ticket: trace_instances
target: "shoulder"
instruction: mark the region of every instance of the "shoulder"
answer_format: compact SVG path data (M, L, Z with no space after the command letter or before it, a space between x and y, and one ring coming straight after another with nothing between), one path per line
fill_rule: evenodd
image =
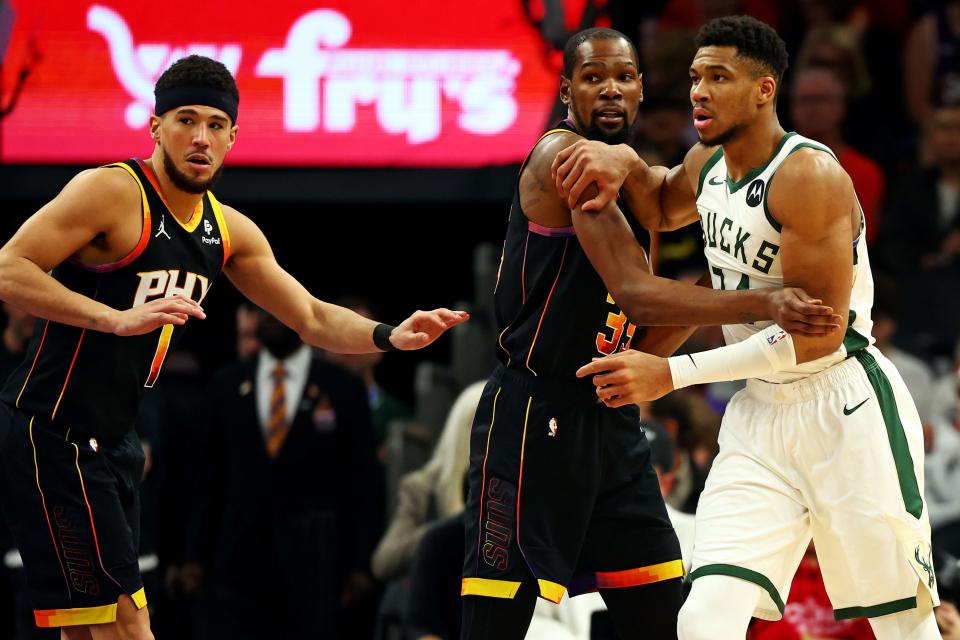
M836 159L829 153L821 149L806 147L791 153L776 170L775 179L771 180L768 196L769 209L772 216L783 225L803 220L805 224L813 225L836 217L849 215L849 207L844 205L852 203L853 189L850 177Z
M552 185L551 166L558 153L584 137L574 132L563 130L546 135L537 142L531 152L523 171L545 179Z
M99 210L110 209L127 209L130 205L141 202L141 192L136 180L129 172L117 167L101 167L82 171L72 178L63 189L59 197L82 206Z

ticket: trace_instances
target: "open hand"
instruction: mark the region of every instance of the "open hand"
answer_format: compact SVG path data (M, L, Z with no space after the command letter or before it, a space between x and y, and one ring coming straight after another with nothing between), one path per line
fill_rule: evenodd
M585 378L591 375L599 398L606 406L614 408L660 398L673 390L673 382L668 362L665 358L634 350L626 350L602 358L598 358L580 368L576 373L577 378Z
M416 311L393 330L389 338L394 347L400 350L413 350L422 348L432 343L447 330L469 319L469 314L464 311L453 311L443 308L430 311Z
M183 297L171 297L158 299L123 311L116 311L111 320L108 331L120 336L128 336L146 334L164 325L184 325L189 317L195 317L203 320L206 316L202 308L195 300Z
M636 152L627 145L610 145L597 141L581 139L559 152L552 163L552 175L555 180L558 193L566 199L570 209L574 208L585 190L591 184L595 184L599 192L596 196L582 204L581 211L599 211L617 197L620 188L630 172L639 166L642 162Z

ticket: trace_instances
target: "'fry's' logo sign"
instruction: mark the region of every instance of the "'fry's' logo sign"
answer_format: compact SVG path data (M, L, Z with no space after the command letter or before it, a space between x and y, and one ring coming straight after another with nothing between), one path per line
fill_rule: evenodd
M463 131L478 135L495 135L508 129L516 120L515 80L522 66L508 49L345 49L352 33L351 23L341 12L320 8L305 14L292 23L282 47L267 49L256 63L255 76L282 79L283 128L290 133L349 132L356 126L357 107L373 106L379 126L389 134L404 134L409 144L435 141L441 132L443 102L459 105L456 124ZM241 44L193 43L178 47L165 43L144 43L135 45L128 24L115 10L94 4L87 13L87 26L106 40L115 74L132 99L125 112L125 122L132 130L145 126L152 112L154 80L175 60L192 52L217 59L236 75L243 53Z

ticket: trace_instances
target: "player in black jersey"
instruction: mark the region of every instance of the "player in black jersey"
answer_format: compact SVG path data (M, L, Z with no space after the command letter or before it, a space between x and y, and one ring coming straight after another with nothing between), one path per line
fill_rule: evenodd
M59 627L67 640L120 638L141 640L152 638L137 562L138 494L144 459L133 425L141 395L158 379L167 350L179 339L189 318L205 318L200 303L222 270L245 296L298 332L304 342L332 351L356 353L426 347L447 329L467 319L466 314L445 309L415 313L395 328L316 299L278 265L265 237L253 222L209 193L222 169L224 157L236 141L239 94L232 76L220 62L191 55L173 64L155 84L156 109L149 128L156 145L149 159L123 162L79 173L58 196L29 219L0 251L0 298L41 318L25 359L0 393L0 478L4 511L24 560L38 627Z
M592 383L576 379L576 370L593 359L632 346L655 353L671 353L690 334L690 325L731 323L774 318L794 331L818 335L837 330L840 318L798 289L721 292L655 277L650 273L644 248L648 236L631 216L584 214L581 207L597 190L568 205L551 177L551 163L561 150L585 138L612 143L625 142L643 96L635 49L624 35L608 29L590 29L573 36L565 48L560 90L569 118L541 138L522 167L510 214L495 297L495 310L500 332L497 349L500 362L484 390L473 425L462 593L464 597L463 636L464 640L524 638L537 596L559 603L564 594L599 590L623 638L675 638L683 570L678 543L666 513L636 407L611 409L599 404ZM638 329L636 325L685 325Z

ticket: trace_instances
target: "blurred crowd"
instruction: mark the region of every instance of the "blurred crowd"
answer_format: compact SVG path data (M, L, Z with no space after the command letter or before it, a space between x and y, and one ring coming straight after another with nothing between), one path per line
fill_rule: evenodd
M416 372L416 401L409 405L381 385L377 371L384 354L341 356L310 350L294 333L257 309L240 307L236 314L237 361L208 377L186 349L170 355L136 425L148 458L143 493L141 564L157 638L184 640L314 638L450 640L458 637L464 494L470 426L485 376L493 365L492 277L498 250L479 248L472 322L454 331L451 364L424 363ZM676 165L697 138L691 125L687 73L695 30L710 17L748 12L774 26L788 44L792 62L779 97L779 114L785 128L830 145L853 180L863 210L876 284L873 333L880 349L899 367L924 420L926 498L933 530L934 558L943 604L937 612L944 639L960 639L960 552L960 197L960 1L906 0L667 0L644 2L523 1L547 48L559 49L571 32L595 24L610 24L638 42L646 97L632 144L650 164ZM688 557L697 501L717 448L717 433L726 402L741 387L729 383L682 390L641 408L664 498ZM812 546L798 570L782 621L751 626L753 640L874 637L865 621L834 621ZM554 605L540 601L528 638L615 638L596 594ZM0 638L59 638L59 633L33 628L30 607L23 599L20 556L0 526ZM704 268L699 227L662 235L657 254L659 274L695 280ZM33 330L35 320L7 306L0 343L0 376L14 369ZM684 348L693 351L721 345L719 328L702 328ZM365 315L379 317L372 301L348 298L338 302Z

